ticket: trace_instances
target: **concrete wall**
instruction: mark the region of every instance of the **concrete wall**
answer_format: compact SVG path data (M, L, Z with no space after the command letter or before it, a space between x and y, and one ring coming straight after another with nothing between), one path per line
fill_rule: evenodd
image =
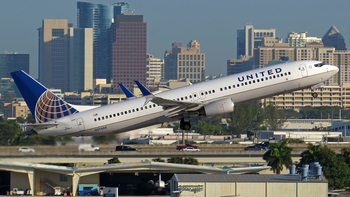
M256 183L252 182L237 182L236 186L237 188L236 195L244 197L265 197L266 195L266 188L265 183L261 183L257 182Z
M328 192L328 183L318 182L183 182L177 183L176 181L172 181L172 184L177 184L180 186L199 185L203 185L203 191L194 193L195 192L185 191L180 193L176 195L175 194L171 194L172 197L194 197L231 196L235 195L245 197L294 197L326 196L327 196ZM172 187L170 188L175 189L176 187Z

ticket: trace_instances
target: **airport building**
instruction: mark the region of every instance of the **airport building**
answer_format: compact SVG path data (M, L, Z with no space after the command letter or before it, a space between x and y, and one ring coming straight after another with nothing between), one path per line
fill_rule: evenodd
M0 182L2 186L0 190L1 195L9 194L14 195L30 195L34 196L49 195L62 195L66 190L74 196L80 195L84 196L95 196L100 195L100 189L104 187L118 187L120 195L136 195L165 194L169 195L170 191L170 180L174 173L222 174L223 175L241 173L255 173L270 169L270 166L265 166L226 168L181 164L157 162L153 162L148 160L135 163L123 163L76 167L29 163L0 161Z
M205 80L205 54L200 52L200 47L199 43L195 40L191 40L187 45L187 47L182 47L182 43L176 43L178 42L172 44L172 50L165 51L164 59L165 77L166 80L170 80L174 79L179 81L184 79L188 79L192 82L199 82Z
M233 174L227 175L209 174L176 174L171 178L170 189L170 197L185 197L189 196L196 197L219 196L224 197L281 197L285 196L292 197L328 196L328 180L322 175L315 175L319 178L309 177L305 179L300 178L304 175L291 174L285 175L278 174L274 175L256 174Z
M92 89L92 56L93 45L92 41L93 37L91 28L81 29L73 28L73 25L68 23L68 19L44 19L42 22L42 27L38 28L39 34L39 81L45 86L49 88L57 88L63 91L82 91Z

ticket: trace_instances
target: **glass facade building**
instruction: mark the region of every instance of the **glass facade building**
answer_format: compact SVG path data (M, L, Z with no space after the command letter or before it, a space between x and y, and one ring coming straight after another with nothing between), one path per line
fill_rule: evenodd
M111 52L110 43L110 28L114 19L115 15L126 13L129 8L129 3L119 3L112 5L95 4L86 2L77 2L77 18L78 28L93 28L93 78L105 78L109 83L110 79L110 69L111 71L110 62L110 56Z

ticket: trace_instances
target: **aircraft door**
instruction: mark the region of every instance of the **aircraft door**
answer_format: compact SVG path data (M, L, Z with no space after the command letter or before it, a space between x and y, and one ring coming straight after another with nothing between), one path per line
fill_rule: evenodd
M83 119L81 118L77 118L76 120L79 131L85 130L84 123Z
M307 68L305 64L300 64L299 69L301 72L302 77L307 77L308 75Z

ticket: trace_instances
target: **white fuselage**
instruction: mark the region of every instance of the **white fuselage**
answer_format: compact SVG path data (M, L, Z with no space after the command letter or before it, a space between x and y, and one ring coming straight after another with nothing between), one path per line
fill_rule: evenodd
M338 72L338 68L334 66L324 65L321 67L315 67L314 65L321 62L317 61L296 61L248 71L208 81L166 91L156 94L156 96L161 98L183 102L200 102L207 103L226 98L231 98L235 104L267 97L309 87L320 83L326 80ZM48 129L37 130L39 134L59 136L79 136L84 135L89 136L123 132L164 122L178 120L180 117L167 118L168 111L150 101L144 106L146 99L145 97L140 97L121 102L99 107L57 119L51 122L59 123L57 127L48 128Z

